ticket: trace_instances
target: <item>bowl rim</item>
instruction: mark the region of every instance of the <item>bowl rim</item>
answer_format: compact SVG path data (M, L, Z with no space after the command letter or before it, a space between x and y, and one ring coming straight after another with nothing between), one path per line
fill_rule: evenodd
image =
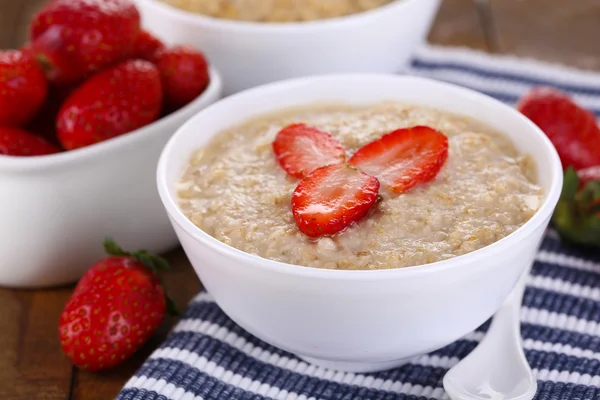
M135 0L138 4L142 4L174 18L178 18L191 23L200 23L214 29L225 29L234 31L238 33L258 32L264 33L303 32L308 29L321 30L325 29L329 30L350 27L363 24L386 14L390 11L407 7L411 5L426 0L394 0L387 4L368 10L348 15L316 20L297 22L265 22L243 21L213 17L187 11L156 0ZM442 0L429 0L438 3Z
M351 74L320 75L289 79L258 86L235 94L207 107L191 118L175 132L163 149L157 167L157 184L159 195L171 221L192 237L198 245L203 245L222 255L247 265L272 273L318 279L377 281L381 280L405 278L440 272L455 268L460 268L510 250L511 246L529 236L550 218L561 194L563 179L562 166L559 156L551 142L539 127L512 107L484 94L471 89L454 84L422 77L403 75L359 73ZM204 114L217 107L227 107L230 102L240 97L257 98L267 93L289 91L300 86L325 84L333 80L350 81L360 79L388 81L393 80L415 81L452 90L456 96L474 98L506 113L512 114L530 128L528 134L538 136L551 163L545 169L551 178L546 197L540 207L530 219L515 231L501 239L478 250L441 261L401 268L374 270L336 270L311 267L286 263L272 260L248 253L223 243L202 230L190 221L183 213L170 193L167 178L167 169L171 159L177 157L173 153L173 149L178 141L189 131Z
M161 127L183 117L192 110L200 110L210 104L212 99L216 100L220 97L222 88L222 79L215 66L209 65L209 84L202 94L183 107L149 124L129 132L99 143L77 149L45 155L29 157L0 155L0 172L17 172L46 169L67 165L108 153L118 148L123 147L147 140L153 135L159 134Z

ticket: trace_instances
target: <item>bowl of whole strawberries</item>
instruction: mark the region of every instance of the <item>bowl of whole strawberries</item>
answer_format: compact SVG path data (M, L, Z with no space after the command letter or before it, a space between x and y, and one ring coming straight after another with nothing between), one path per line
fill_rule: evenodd
M31 20L29 42L20 50L0 50L0 186L3 194L0 198L0 252L4 267L0 269L0 286L37 287L59 285L77 280L91 263L102 256L101 242L107 236L113 237L124 245L160 253L177 246L177 240L156 191L155 172L159 154L171 135L191 116L221 98L221 79L200 50L184 45L167 47L140 26L140 17L136 6L129 0L54 0L45 5Z

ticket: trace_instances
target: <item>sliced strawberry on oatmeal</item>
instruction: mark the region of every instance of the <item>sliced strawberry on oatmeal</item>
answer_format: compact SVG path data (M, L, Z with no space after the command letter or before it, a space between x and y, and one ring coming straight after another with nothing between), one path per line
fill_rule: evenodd
M381 183L395 193L403 193L418 185L433 180L447 159L448 153L448 140L445 135L427 126L416 126L409 128L399 129L385 135L379 139L368 144L359 149L350 159L349 163L359 168L368 174L377 177Z
M323 166L343 163L345 160L345 151L341 144L333 137L330 134L304 124L292 124L279 131L273 144L273 150L278 161L282 168L289 174L297 178L303 178L307 176L316 169Z
M315 170L306 178L299 182L292 196L292 209L294 218L299 229L306 235L310 237L319 237L323 235L333 235L343 230L366 215L371 207L377 202L380 184L377 178L371 176L348 164L338 164L321 167Z

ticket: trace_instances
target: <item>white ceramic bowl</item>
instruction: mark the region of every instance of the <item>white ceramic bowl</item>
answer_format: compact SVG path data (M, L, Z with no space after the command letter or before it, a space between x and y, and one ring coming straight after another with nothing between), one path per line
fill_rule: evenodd
M562 169L557 153L549 140L533 123L512 108L482 94L452 85L416 77L381 75L339 75L306 78L274 83L237 94L209 107L190 120L172 137L161 155L157 172L159 193L186 253L204 285L227 315L252 334L269 343L319 365L350 371L382 370L402 364L412 357L429 352L451 343L479 326L496 311L512 289L521 273L532 261L558 199L562 185ZM539 167L538 180L545 190L545 197L540 208L532 218L514 233L487 247L462 256L426 265L394 270L360 271L325 270L279 263L248 254L221 243L192 224L178 208L174 186L193 151L204 144L218 132L256 116L289 107L323 103L371 104L386 100L403 101L430 106L476 118L508 135L522 153L530 153Z
M0 156L0 222L0 285L14 287L38 287L53 286L72 282L104 254L102 244L105 236L110 236L129 249L145 248L154 252L164 252L176 246L177 240L156 191L155 174L158 158L163 147L174 132L195 113L221 98L221 78L212 67L210 73L211 83L205 92L190 104L162 119L128 134L88 147L58 154L38 157L18 157Z
M361 13L337 18L299 23L266 23L246 22L212 18L180 10L155 0L136 0L144 26L168 43L187 43L202 49L223 75L225 95L255 86L283 79L327 73L395 73L407 63L413 50L425 39L441 0L397 0L385 6Z

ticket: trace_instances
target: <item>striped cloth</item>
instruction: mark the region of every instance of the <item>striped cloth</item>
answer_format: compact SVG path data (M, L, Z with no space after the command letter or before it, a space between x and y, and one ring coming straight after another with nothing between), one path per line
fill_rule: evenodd
M202 292L191 302L184 316L167 339L126 384L116 399L159 400L173 399L188 400L262 399L333 400L368 399L389 400L412 399L447 399L442 386L442 378L447 370L470 352L482 338L488 323L454 343L394 370L366 374L344 373L313 366L250 335L229 319L219 308L208 293ZM600 399L600 255L564 246L551 228L547 233L533 266L524 298L521 317L525 351L538 382L537 399ZM406 73L448 81L472 88L511 104L532 85L550 84L568 91L582 104L600 114L600 75L537 62L505 57L500 58L464 49L451 49L428 46L418 51Z

